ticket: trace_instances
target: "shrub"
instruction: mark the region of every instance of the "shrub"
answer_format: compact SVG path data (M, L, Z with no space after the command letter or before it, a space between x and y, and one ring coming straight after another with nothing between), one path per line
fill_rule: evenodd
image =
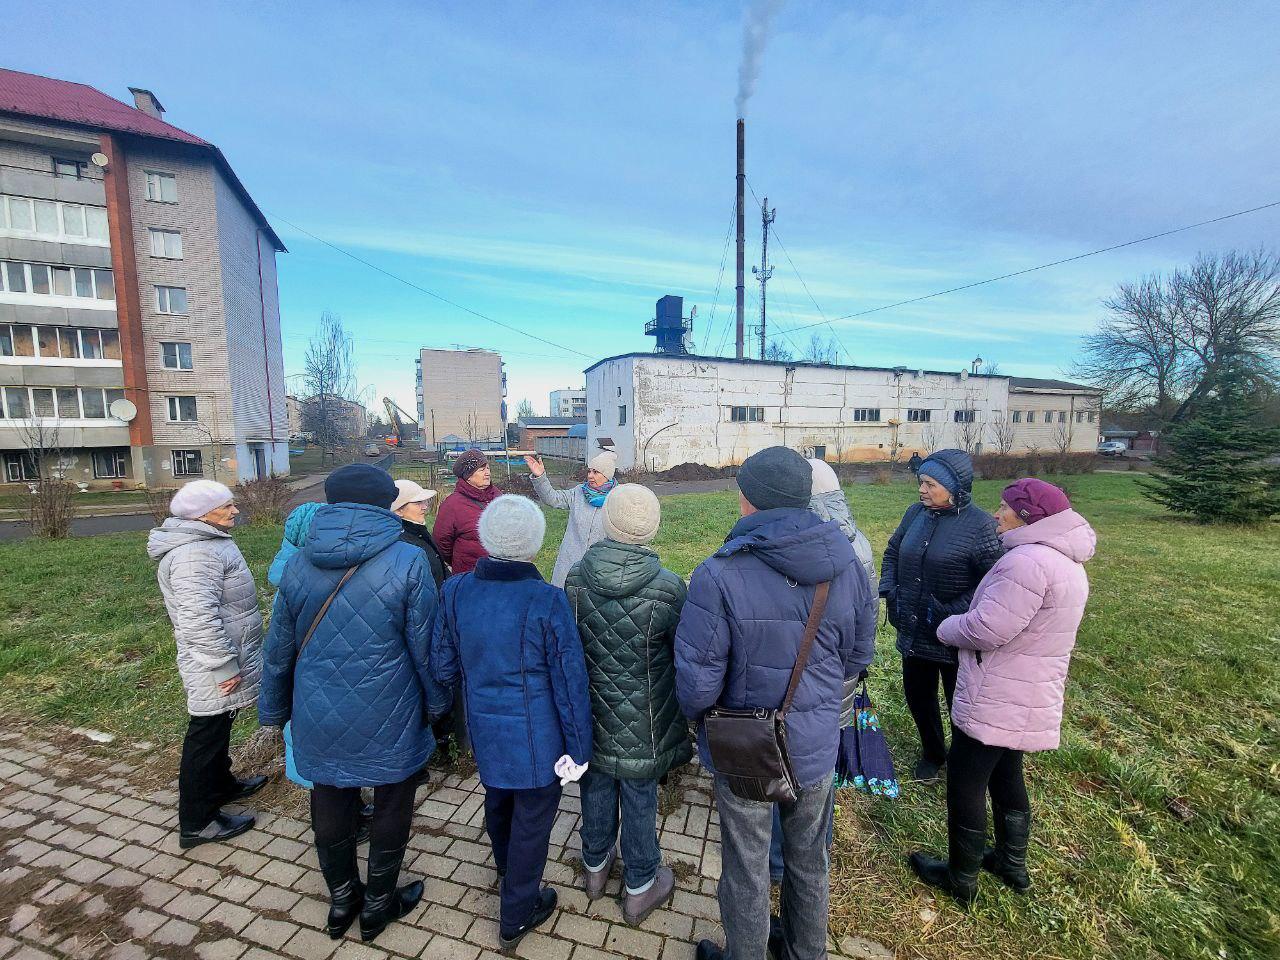
M68 536L75 511L74 500L76 489L73 484L59 479L43 478L37 482L28 502L28 512L31 529L35 536L48 539L61 539Z
M235 489L236 503L248 524L262 523L279 524L283 522L293 492L284 478L272 475L267 477L241 483Z
M161 526L170 514L170 503L176 491L174 488L148 488L145 492L148 508L156 524Z
M1074 475L1093 472L1097 463L1097 456L1092 453L1034 452L1020 455L980 454L973 457L975 470L983 479L1014 479L1045 474Z

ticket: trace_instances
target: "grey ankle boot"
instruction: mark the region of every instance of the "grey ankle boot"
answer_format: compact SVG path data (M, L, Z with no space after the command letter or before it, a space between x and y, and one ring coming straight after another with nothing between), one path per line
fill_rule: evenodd
M633 926L638 926L656 909L664 905L674 896L674 875L672 869L660 864L653 882L644 892L636 894L625 893L623 904L623 915L626 923Z
M617 858L616 848L611 850L603 866L598 870L593 871L586 868L584 861L585 878L584 885L586 894L589 900L594 900L603 896L610 877L611 872Z

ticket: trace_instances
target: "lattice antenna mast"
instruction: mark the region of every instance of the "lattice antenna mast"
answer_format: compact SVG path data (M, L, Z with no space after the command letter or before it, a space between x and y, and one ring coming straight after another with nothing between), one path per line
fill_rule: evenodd
M761 289L760 298L759 355L761 359L765 359L767 335L767 308L766 285L772 275L773 267L768 263L767 248L769 228L776 218L776 208L770 209L768 205L768 198L765 197L761 205L762 229L762 251L760 268L753 266L752 271L759 281Z

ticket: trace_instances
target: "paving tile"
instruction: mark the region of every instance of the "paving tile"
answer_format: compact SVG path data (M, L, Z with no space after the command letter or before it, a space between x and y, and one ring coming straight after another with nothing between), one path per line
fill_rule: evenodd
M253 919L240 933L242 937L274 950L281 948L294 934L298 928L295 924L259 916Z
M282 948L282 953L305 960L327 960L338 948L341 942L330 939L323 931L303 928L297 931L289 941ZM386 936L385 932L379 940L380 945Z
M657 957L661 949L662 939L654 934L645 932L629 926L616 924L610 927L605 943L605 949L631 957Z
M599 947L603 945L609 933L609 923L567 912L561 912L554 929L555 935L578 943Z
M439 935L433 937L425 949L420 955L423 960L477 960L481 952L481 948L472 944Z

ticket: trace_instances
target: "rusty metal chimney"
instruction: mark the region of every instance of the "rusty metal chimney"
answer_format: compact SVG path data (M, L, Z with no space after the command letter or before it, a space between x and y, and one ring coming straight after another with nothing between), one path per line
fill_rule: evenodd
M740 118L737 121L736 146L737 165L736 188L736 357L740 359L744 358L745 255L745 228L744 205L745 169L745 144L744 119Z

